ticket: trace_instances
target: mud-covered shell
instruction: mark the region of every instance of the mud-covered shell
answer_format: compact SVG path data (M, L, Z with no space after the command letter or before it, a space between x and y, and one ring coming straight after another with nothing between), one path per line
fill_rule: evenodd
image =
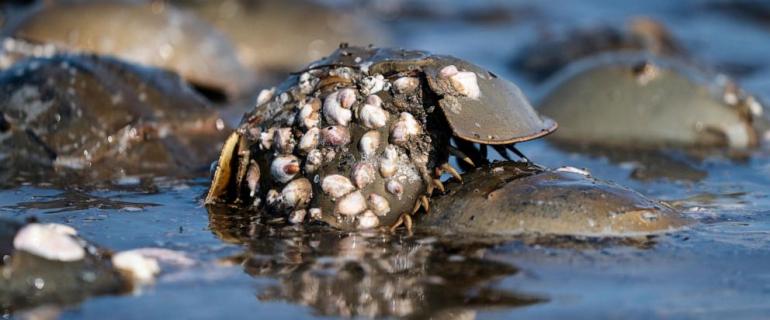
M523 163L502 162L481 168L464 175L464 184L448 184L448 193L433 201L433 212L429 215L422 216L417 227L471 234L499 235L541 234L546 235L601 236L635 236L668 232L688 225L691 221L669 206L650 199L636 192L618 185L593 178L576 169L546 170Z
M427 52L398 49L378 49L342 48L326 59L313 65L359 65L368 69L370 74L392 74L413 71L423 71L431 88L439 97L439 105L447 119L454 135L465 140L485 144L508 144L535 139L546 135L557 129L557 123L550 119L538 115L520 89L514 84L485 69L463 60L445 55L433 55ZM458 93L449 80L441 76L441 71L447 66L454 66L461 71L473 72L481 95L477 98L468 97Z
M83 2L42 5L40 9L34 10L14 26L9 27L8 35L30 41L54 44L68 50L116 56L132 62L174 71L190 82L210 90L218 90L234 97L254 86L254 76L240 64L232 44L214 28L193 15L181 11L160 2L146 3L133 3L122 1L88 1Z
M560 123L561 129L552 138L572 143L611 146L658 147L664 146L687 147L728 147L738 149L753 147L758 143L757 134L752 125L752 118L762 113L762 107L754 98L747 96L725 78L720 79L678 61L645 55L606 55L580 62L565 72L555 84L539 105L538 111L554 118Z
M112 58L87 55L72 55L64 54L46 58L36 58L25 60L0 73L0 114L4 123L0 137L0 153L5 154L0 164L6 173L51 168L82 170L90 176L109 178L123 174L141 174L153 172L166 175L185 174L198 171L214 158L219 145L224 138L223 125L216 112L178 77L168 72L127 64Z

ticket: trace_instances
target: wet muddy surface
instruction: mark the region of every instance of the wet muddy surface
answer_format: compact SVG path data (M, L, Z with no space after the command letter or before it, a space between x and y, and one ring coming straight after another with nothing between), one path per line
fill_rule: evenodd
M567 165L588 170L593 177L621 185L679 210L694 223L683 229L660 235L619 238L560 236L519 236L505 239L430 233L418 229L412 236L402 231L391 234L334 231L317 225L293 226L232 210L208 210L203 204L210 178L127 176L99 186L73 181L69 184L24 183L0 190L0 217L66 224L76 228L82 238L115 251L151 247L180 251L195 262L164 268L154 284L130 294L97 296L63 305L0 309L1 316L57 315L63 318L105 318L119 313L124 318L232 318L258 315L278 319L326 317L485 318L613 318L636 319L661 318L765 318L770 312L770 154L764 145L738 156L723 151L692 154L691 150L665 149L652 151L600 150L560 146L547 138L516 145L530 159L550 169ZM695 61L735 77L740 86L761 100L770 101L769 20L757 11L722 10L706 1L587 2L453 3L437 5L428 0L419 5L362 6L393 35L391 44L457 56L475 63L516 84L536 103L552 89L511 66L512 58L544 35L599 25L623 26L631 16L647 15L664 24ZM488 152L491 159L503 159L494 151Z

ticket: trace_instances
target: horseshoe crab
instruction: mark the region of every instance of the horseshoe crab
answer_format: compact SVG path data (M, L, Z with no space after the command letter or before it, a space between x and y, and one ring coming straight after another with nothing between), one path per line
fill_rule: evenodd
M434 55L421 51L342 47L329 57L311 64L308 68L293 75L276 90L263 91L254 110L245 115L240 126L224 145L207 199L206 204L223 203L265 207L270 211L287 215L292 222L304 221L306 215L343 229L365 229L387 224L411 226L410 213L429 208L429 197L434 189L444 190L440 178L442 171L460 177L448 163L450 154L468 158L450 145L450 139L493 145L508 145L544 136L556 129L556 123L535 113L517 86L477 66L454 57Z
M344 42L364 45L376 40L376 44L380 46L388 44L387 35L358 12L350 10L334 10L309 0L261 1L238 0L216 1L186 0L173 2L181 8L190 10L222 31L235 45L239 57L243 64L258 72L277 71L284 74L302 67L308 63L322 58L325 54L334 50L338 44Z
M8 35L28 41L54 44L65 49L80 52L116 56L135 63L171 70L202 89L222 92L232 97L243 93L254 85L254 76L241 65L230 42L212 27L195 16L176 9L162 2L134 3L123 1L102 1L68 2L42 5L13 26L8 26Z
M419 228L466 234L511 236L532 234L601 237L636 236L668 232L686 226L691 221L667 205L647 198L638 193L620 186L593 178L586 171L570 167L548 170L528 163L512 162L500 162L465 173L463 185L450 182L447 187L448 193L432 201L433 213L421 216L417 224Z
M673 56L682 57L687 56L685 49L681 47L665 26L659 22L644 16L630 19L624 27L611 26L607 25L574 30L565 35L551 39L545 39L533 45L523 48L510 64L513 68L523 72L531 78L540 81L545 80L569 64L577 60L602 53L613 52L647 52L663 56Z
M207 166L207 162L214 158L219 142L225 138L224 125L215 111L199 96L174 75L163 71L127 64L111 58L88 55L59 54L48 58L27 59L0 73L0 145L1 165L5 174L16 175L12 178L47 176L52 170L65 175L75 173L85 178L110 179L126 175L154 173L166 176L191 174Z
M606 55L578 63L565 72L539 104L539 111L556 119L561 125L561 130L552 138L556 141L574 145L591 145L641 149L655 149L665 147L692 148L726 148L734 150L744 150L758 146L760 134L755 126L763 124L762 114L763 108L758 101L738 88L735 84L723 77L714 77L693 67L674 60L646 55Z

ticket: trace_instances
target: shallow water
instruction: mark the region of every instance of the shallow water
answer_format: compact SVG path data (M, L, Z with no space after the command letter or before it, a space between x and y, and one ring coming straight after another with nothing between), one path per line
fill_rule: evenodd
M231 318L257 315L277 319L317 316L371 316L457 318L600 318L767 318L770 314L770 157L765 149L757 151L745 162L714 155L702 161L681 160L707 174L702 180L632 179L634 161L612 162L606 158L561 151L543 140L521 144L519 148L532 159L552 168L567 165L587 168L594 176L614 181L677 206L699 222L688 230L653 238L624 241L579 239L519 240L489 245L449 237L353 234L305 228L267 226L250 217L228 213L208 213L201 202L208 180L154 179L153 187L125 185L108 190L77 191L27 186L0 191L0 215L71 224L86 238L115 251L141 247L160 247L181 251L198 261L193 267L168 267L155 285L132 295L96 297L61 311L62 318L104 318L118 315L122 318ZM445 13L434 19L402 18L383 22L395 30L398 45L456 55L476 62L517 83L535 100L545 89L506 67L516 50L535 40L543 28L555 31L606 22L620 24L629 16L645 14L663 21L697 59L709 65L748 65L754 69L738 78L744 88L770 102L770 74L765 57L770 56L770 26L705 8L705 1L586 2L554 1L513 3L493 2L470 5L434 5ZM511 9L513 20L481 25L458 18L463 11L482 8Z

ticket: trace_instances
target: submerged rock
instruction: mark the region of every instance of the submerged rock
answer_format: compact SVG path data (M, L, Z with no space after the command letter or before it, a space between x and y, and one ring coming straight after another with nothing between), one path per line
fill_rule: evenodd
M541 81L546 79L559 71L572 62L594 55L610 52L646 52L663 56L686 56L687 54L663 24L648 17L636 17L631 19L622 27L606 25L573 30L563 35L550 38L542 39L535 44L523 48L514 59L511 64L513 68L524 73L531 78Z
M0 266L0 309L6 312L22 309L37 305L54 303L67 305L79 302L89 296L107 294L115 294L128 291L131 285L113 266L108 253L91 245L77 235L74 229L64 225L31 223L19 229L13 236L11 245L13 249L3 260ZM10 247L5 232L0 239L0 247ZM9 226L15 228L17 223L2 221L0 225L0 229Z
M424 228L444 233L448 232L479 235L559 235L605 237L620 237L645 235L669 232L686 226L691 222L673 208L618 185L593 178L585 171L569 167L552 170L548 170L525 163L499 162L464 174L464 184L448 184L448 193L434 200L431 213L421 216L417 223L418 228Z
M554 141L575 145L593 145L632 149L657 149L665 147L690 148L725 148L735 150L745 150L757 146L762 133L755 127L760 125L763 108L754 98L746 94L724 77L716 77L677 61L643 55L606 55L580 62L565 72L539 104L538 110L560 122L560 129L553 137Z
M42 4L13 26L8 27L8 35L37 43L53 44L66 50L115 56L136 63L174 71L190 82L206 89L222 91L230 96L239 96L254 85L254 76L240 64L232 44L219 32L193 15L183 12L161 2L134 3L125 1L63 1L55 4Z
M168 176L193 174L207 167L225 136L224 125L213 108L175 76L166 72L127 64L111 58L95 56L62 54L46 58L34 58L23 61L0 73L0 159L5 184L17 179L40 181L47 177L74 174L84 178L103 179L121 178L126 175L154 174ZM68 179L67 184L78 183Z
M79 236L75 229L67 225L48 223L29 223L25 225L8 219L0 219L0 290L0 311L7 313L42 305L70 305L78 303L91 296L110 294L123 294L152 283L160 270L158 259L179 258L180 254L169 250L154 248L138 249L114 253L98 247Z

